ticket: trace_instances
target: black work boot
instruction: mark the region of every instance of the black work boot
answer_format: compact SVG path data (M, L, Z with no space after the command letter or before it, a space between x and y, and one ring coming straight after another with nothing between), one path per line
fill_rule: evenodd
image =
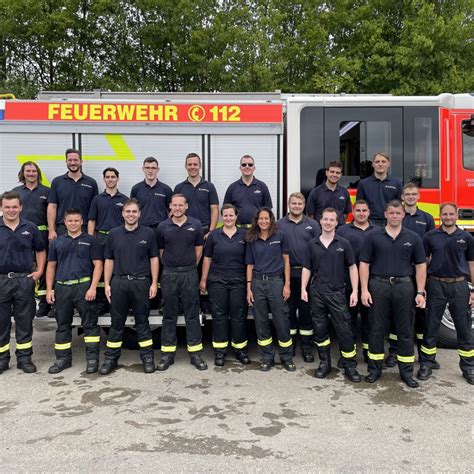
M225 362L225 354L221 352L216 352L215 355L215 366L222 367L224 366Z
M95 373L98 371L99 361L96 359L88 359L86 365L86 373L91 374Z
M429 379L432 374L432 368L426 365L421 365L420 368L417 373L417 378L420 380L424 381Z
M48 369L48 373L51 374L56 374L61 372L66 369L71 367L72 365L72 360L69 358L58 358L52 366Z
M325 378L331 371L331 358L329 350L324 351L322 350L317 351L319 352L320 363L318 368L315 372L314 376L317 378Z
M356 371L356 367L350 366L346 366L344 369L345 376L353 383L357 383L361 381L361 377L357 370Z
M201 355L194 355L190 357L190 361L191 365L195 366L197 370L207 370L208 367L206 362L203 359Z
M251 361L246 351L238 351L240 352L236 352L235 355L236 359L241 363L245 365L247 365L251 363Z
M163 371L167 370L170 366L174 364L174 356L163 356L160 360L156 368L159 371Z
M32 359L28 359L24 360L18 360L17 363L17 368L21 370L25 373L34 373L38 370L37 369L35 365L31 360Z
M3 359L5 360L0 361L0 374L1 374L7 370L9 370L9 360Z
M144 373L154 373L155 371L155 367L154 360L153 356L147 356L149 357L144 357L142 361L143 365Z
M462 373L463 376L469 384L474 385L474 371L470 370L471 371L465 370Z
M107 375L109 374L117 368L118 364L117 359L112 359L106 358L104 361L103 365L100 367L99 372L102 375Z

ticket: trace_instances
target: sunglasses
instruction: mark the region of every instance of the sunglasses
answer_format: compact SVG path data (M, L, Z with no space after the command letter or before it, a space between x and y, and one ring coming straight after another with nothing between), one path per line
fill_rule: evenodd
M239 166L244 167L248 167L250 168L254 166L254 164L252 163L241 163L241 165Z

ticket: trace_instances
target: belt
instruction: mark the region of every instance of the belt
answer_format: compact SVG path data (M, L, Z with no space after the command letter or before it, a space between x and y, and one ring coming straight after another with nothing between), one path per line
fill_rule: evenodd
M86 282L91 281L91 277L82 277L84 278L68 280L64 281L56 281L57 284L69 286L78 284Z
M402 282L410 282L412 281L412 277L408 276L400 277L387 277L373 276L372 278L377 280L379 281L388 282L391 284Z
M272 274L274 275L261 274L253 273L253 278L259 280L266 281L280 279L282 278L282 274Z
M106 230L98 230L98 233L106 235L108 235L110 231Z
M457 277L442 277L431 275L428 276L428 277L433 279L439 281L447 283L452 283L464 281L466 280L466 277L465 276Z
M165 265L164 270L166 270L174 272L184 272L194 270L197 268L196 265L190 265L186 266L180 266L174 267L166 266Z
M11 279L15 278L24 277L28 275L28 273L20 273L14 272L10 272L6 274L0 274L0 278L6 278Z
M149 279L149 276L142 276L126 275L122 275L121 274L120 279L129 280L144 280Z
M302 269L302 268L301 264L300 266L296 265L297 266L291 266L291 269Z
M48 226L46 225L39 225L37 226L38 230L42 231L46 231L48 230Z

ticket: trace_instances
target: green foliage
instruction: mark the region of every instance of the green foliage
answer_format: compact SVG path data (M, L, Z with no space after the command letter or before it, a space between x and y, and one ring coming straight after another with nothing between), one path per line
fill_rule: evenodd
M89 90L98 88L106 90L169 91L244 91L281 90L285 92L346 93L437 94L441 92L464 92L474 90L474 29L473 22L474 0L358 0L304 1L276 0L17 0L0 0L0 90L25 98L34 97L39 90Z

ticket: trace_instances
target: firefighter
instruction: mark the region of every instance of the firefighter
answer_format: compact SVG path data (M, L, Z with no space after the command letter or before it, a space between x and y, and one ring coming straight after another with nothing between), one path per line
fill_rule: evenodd
M36 282L41 278L45 267L46 254L43 240L37 226L19 216L22 210L20 198L17 192L10 191L3 193L1 200L2 217L0 217L0 374L9 369L10 351L10 340L12 309L15 322L16 349L17 367L27 373L36 373L36 367L31 360L32 352L32 336L33 330L32 323L35 313L35 305L34 290ZM32 270L36 261L36 271Z
M308 196L307 207L307 213L309 217L314 219L319 223L323 210L327 208L333 208L337 210L338 214L338 226L345 224L346 217L352 210L351 202L349 193L346 188L339 184L343 171L343 164L339 161L330 161L325 172L326 176L325 182L313 189Z
M103 270L103 253L101 247L94 237L82 232L83 221L80 209L68 209L63 217L67 232L51 242L46 273L47 299L49 304L55 303L57 327L55 339L55 348L56 362L47 370L51 374L57 374L72 366L72 324L75 308L78 312L81 318L84 331L84 340L86 348L86 372L90 374L97 372L99 360L100 330L98 326L98 316L95 303L97 285Z
M277 229L274 215L269 208L262 208L255 214L252 225L247 233L246 263L247 267L247 301L249 305L253 305L257 340L261 356L260 371L269 371L274 364L274 350L269 314L269 309L272 314L272 320L277 333L279 354L282 364L286 370L292 372L297 369L292 359L293 350L287 301L290 295L290 264L288 243L283 233Z
M219 202L217 192L215 186L210 182L202 178L200 174L201 168L201 159L199 155L195 153L189 153L185 158L185 165L188 175L184 181L176 185L174 189L174 194L182 194L186 197L188 205L187 215L199 220L201 224L204 237L207 238L208 233L216 228L219 217Z
M157 179L160 170L158 160L153 157L148 157L144 160L142 168L145 176L144 180L136 184L132 187L130 197L138 200L140 207L140 224L156 229L159 223L168 218L168 209L172 192L171 188L166 184Z
M123 217L122 215L123 205L129 198L120 192L117 187L119 182L119 172L116 168L108 167L103 170L103 178L105 185L105 190L93 198L88 217L88 231L89 235L95 236L104 250L107 236L111 229L123 225ZM103 278L98 284L96 301L97 305L97 310L99 315L107 313L109 309L109 305L105 296Z
M401 202L396 200L388 202L385 213L387 226L377 228L367 235L360 254L360 274L362 303L369 308L369 353L368 374L364 379L369 383L375 383L381 374L384 352L384 338L389 318L392 317L395 324L398 346L397 360L401 379L410 389L420 386L413 377L414 354L413 345L413 304L422 309L425 305L426 259L421 238L415 233L402 227L404 212ZM415 272L416 290L412 279Z
M22 206L21 217L34 223L39 229L47 252L48 247L48 237L47 212L49 188L42 184L42 174L38 165L32 161L28 161L23 163L18 174L18 180L23 184L12 189L19 194ZM46 294L45 275L43 274L36 287L35 293L39 301L38 309L36 312L36 318L47 317L52 307L46 302Z
M236 226L237 210L232 204L225 204L222 208L221 212L223 227L212 231L207 239L204 249L203 271L200 283L201 292L208 290L212 315L213 337L213 345L215 353L215 366L224 366L227 349L229 345L229 322L230 324L231 344L235 352L236 359L243 364L250 364L247 348L248 343L247 328L246 279L245 254L246 249L245 230Z
M350 306L354 307L357 303L358 273L351 245L347 240L337 235L335 231L338 221L338 211L333 208L326 208L322 213L321 222L321 235L311 240L308 244L303 260L303 266L301 282L301 299L308 302L307 286L310 281L311 305L311 315L315 332L315 341L318 348L320 363L314 375L318 378L325 378L331 371L330 341L329 334L329 313L339 341L341 355L343 359L343 366L346 377L353 382L360 382L361 378L357 370L355 343L350 324L350 314L346 303L345 288L345 280L346 268L349 272L352 289L350 297Z
M320 225L314 220L304 215L305 199L302 193L295 192L290 195L288 199L288 214L277 222L278 229L283 232L289 247L290 269L290 296L287 302L289 307L290 331L293 341L293 350L295 353L296 337L299 332L303 360L310 363L314 362L313 347L314 332L311 319L309 303L301 300L301 284L302 260L305 253L308 242L313 238L317 237L321 232Z
M174 194L182 194L186 197L188 205L187 215L200 221L205 240L208 238L209 232L215 229L219 218L219 200L215 186L201 177L200 173L201 169L201 157L195 153L189 153L185 159L185 165L188 175L186 180L181 183L177 184L174 190ZM208 300L205 294L201 292L200 297L200 306L203 313L209 313L209 307ZM203 259L198 264L198 273L200 279L202 275L202 267Z
M140 208L137 200L132 198L124 203L122 212L124 220L124 224L111 230L106 241L105 251L104 276L105 294L110 304L111 326L106 343L105 360L99 371L101 375L108 375L117 367L123 340L123 335L128 314L130 307L134 317L143 368L145 373L153 373L155 369L152 334L149 323L150 299L156 297L159 266L158 250L154 231L147 226L139 224L140 214Z
M424 238L424 244L429 263L428 272L427 295L427 313L423 341L421 347L421 359L420 368L416 377L421 380L426 380L431 376L436 360L438 334L441 320L447 303L457 332L458 343L459 363L463 376L469 384L474 384L474 344L471 331L471 309L474 305L474 293L469 290L468 279L474 282L474 240L471 234L457 227L456 223L458 212L456 205L452 203L445 203L440 206L441 227L427 233Z
M75 149L67 149L65 153L68 172L53 179L48 197L48 207L47 211L48 227L48 237L50 241L67 232L64 223L64 216L67 209L80 209L83 221L83 232L87 232L87 223L89 210L92 200L98 193L98 187L97 182L92 178L82 173L82 166L83 162L80 151Z
M379 152L374 154L372 164L373 170L373 174L361 180L358 185L356 200L364 200L368 203L370 210L370 220L372 224L382 226L386 225L386 220L384 216L385 208L386 204L393 200L400 200L402 191L402 183L400 179L388 175L390 164L390 156Z
M199 317L199 282L197 270L197 265L201 257L204 241L201 225L198 220L186 215L188 207L186 197L180 193L172 196L170 205L171 215L157 227L157 237L163 269L161 280L161 288L164 301L163 307L164 311L161 336L161 350L162 356L157 368L160 372L166 370L174 363L177 343L176 330L177 319L181 302L186 324L187 348L190 356L190 363L200 370L207 370L207 365L202 356L202 334Z
M353 214L353 219L351 223L340 226L337 230L337 234L350 242L353 251L356 265L359 266L359 259L361 248L366 237L370 232L374 230L374 226L369 222L370 210L367 203L363 200L359 200L354 203L352 212ZM357 341L358 325L358 316L360 313L361 323L361 336L364 362L368 363L368 336L369 332L368 313L368 308L362 304L358 296L357 304L353 306L349 306L349 311L351 315L351 325L354 341ZM348 303L350 303L350 296L352 293L352 286L348 272L346 275L346 295ZM357 292L359 297L360 291Z
M415 183L411 182L403 186L402 197L405 213L402 224L404 227L418 234L422 240L426 233L435 228L434 219L430 214L418 208L417 204L420 198L419 188ZM420 350L423 337L423 328L426 315L426 308L415 308L415 337L418 351L419 359L421 359ZM391 321L389 340L389 353L385 361L386 367L394 367L396 364L397 342L396 336L394 333L394 328L393 321ZM437 361L433 368L439 368Z
M238 211L238 224L246 227L250 227L256 213L261 208L266 207L270 209L273 207L271 197L267 185L253 176L256 169L254 157L247 155L243 155L240 161L241 178L230 184L226 191L224 199L224 204L229 203L234 205Z

